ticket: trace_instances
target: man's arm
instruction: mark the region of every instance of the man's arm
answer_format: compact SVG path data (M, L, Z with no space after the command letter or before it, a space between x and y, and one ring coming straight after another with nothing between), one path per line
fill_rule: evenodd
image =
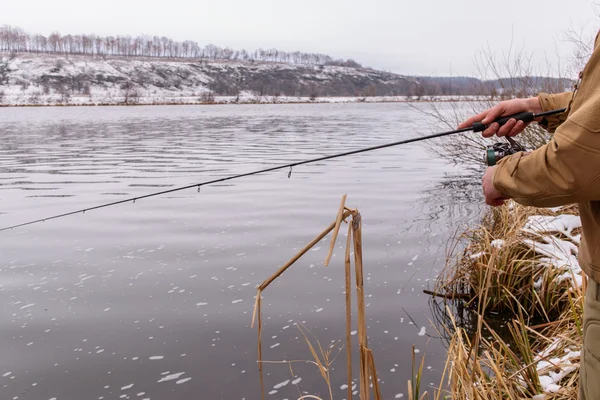
M520 153L502 159L493 173L493 187L505 197L509 197L522 204L540 207L550 207L573 203L582 202L600 199L600 133L592 132L568 119L558 127L554 136L549 143L527 155Z

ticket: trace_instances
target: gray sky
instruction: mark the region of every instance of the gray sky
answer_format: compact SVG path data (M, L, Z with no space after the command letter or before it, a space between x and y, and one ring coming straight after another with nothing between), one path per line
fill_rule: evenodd
M236 49L276 48L287 51L319 52L342 58L353 58L365 65L402 74L421 75L477 75L474 59L477 52L489 46L499 56L508 51L512 37L514 46L534 55L534 63L542 73L547 73L545 58L555 63L559 55L563 67L570 62L573 45L565 41L565 32L571 28L582 30L591 38L600 25L599 8L590 0L509 0L492 2L483 0L373 0L369 1L347 0L132 0L105 0L98 2L75 0L2 0L0 23L22 27L31 33L48 34L55 30L63 34L93 33L103 35L128 34L147 34L165 36L178 40L193 40L202 45L211 43Z

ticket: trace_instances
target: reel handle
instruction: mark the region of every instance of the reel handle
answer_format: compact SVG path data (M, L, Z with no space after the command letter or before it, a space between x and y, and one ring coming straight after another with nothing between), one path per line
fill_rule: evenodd
M494 122L502 126L507 123L510 119L514 119L518 121L520 120L526 123L533 121L535 117L533 112L521 112L512 115L506 116L501 117L496 119ZM488 128L492 124L484 124L480 122L475 122L472 126L473 132L481 132Z

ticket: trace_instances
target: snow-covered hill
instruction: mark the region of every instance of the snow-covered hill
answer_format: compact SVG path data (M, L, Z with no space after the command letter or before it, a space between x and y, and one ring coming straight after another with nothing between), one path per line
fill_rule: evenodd
M374 96L405 96L417 90L418 82L413 78L374 70L333 66L322 66L274 63L143 59L79 56L60 56L44 54L0 54L0 105L53 104L140 104L223 102L269 102L314 101L324 97L352 98L364 101Z

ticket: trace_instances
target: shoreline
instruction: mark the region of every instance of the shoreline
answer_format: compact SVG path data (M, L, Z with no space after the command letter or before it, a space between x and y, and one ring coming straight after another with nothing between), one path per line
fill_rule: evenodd
M6 103L0 103L0 108L23 107L99 107L128 106L201 106L224 105L282 105L305 104L361 104L368 103L372 104L391 103L431 103L466 102L488 100L488 96L440 96L424 97L417 99L410 96L385 96L363 97L325 97L313 99L300 97L285 97L265 96L258 98L250 98L238 99L228 96L215 96L215 101L169 101L147 98L129 102L121 101L95 101L91 99L87 101L59 102L49 98L39 102L25 102L13 101Z

